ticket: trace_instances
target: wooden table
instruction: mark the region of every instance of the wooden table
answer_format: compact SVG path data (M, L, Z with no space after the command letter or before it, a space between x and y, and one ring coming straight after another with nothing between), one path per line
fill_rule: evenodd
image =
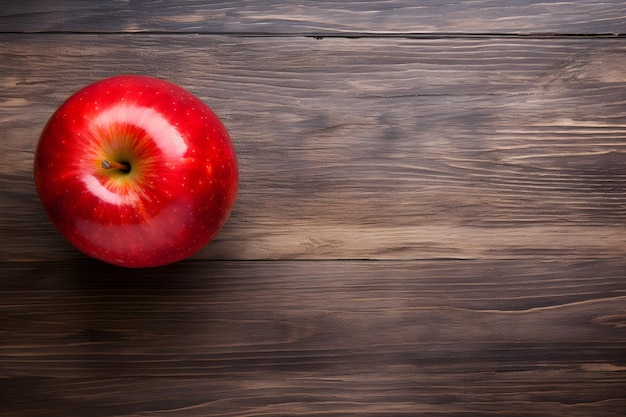
M624 416L626 411L626 4L621 0L561 2L521 1L258 1L20 1L0 5L0 415L5 416L465 416ZM168 79L187 88L215 109L230 130L239 155L241 182L237 206L218 239L188 261L157 269L133 270L115 268L84 257L63 240L44 215L32 182L32 159L39 132L56 107L74 91L98 79L121 73L142 73Z

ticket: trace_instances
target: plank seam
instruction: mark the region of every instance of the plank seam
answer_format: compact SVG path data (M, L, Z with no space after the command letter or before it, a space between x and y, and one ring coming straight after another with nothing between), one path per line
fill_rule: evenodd
M177 36L219 36L242 37L277 37L294 38L299 37L319 39L332 38L355 39L363 38L396 39L495 39L499 38L504 39L576 39L580 38L589 39L619 39L626 38L626 33L596 33L592 34L580 33L499 33L443 32L439 33L419 32L386 33L368 32L294 32L284 33L262 32L220 32L198 31L194 32L188 31L69 31L58 30L54 31L38 31L34 32L22 31L4 31L0 33L10 35L125 35L154 35Z

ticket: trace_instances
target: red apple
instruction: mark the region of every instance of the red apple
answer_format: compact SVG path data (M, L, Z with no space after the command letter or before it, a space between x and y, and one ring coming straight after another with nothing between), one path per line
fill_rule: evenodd
M65 238L85 254L112 264L128 267L148 267L169 264L186 258L198 251L214 238L226 221L235 202L238 186L238 172L236 155L226 128L210 108L185 89L166 81L149 77L125 75L101 80L76 92L53 114L43 130L35 153L34 176L37 191L48 216Z

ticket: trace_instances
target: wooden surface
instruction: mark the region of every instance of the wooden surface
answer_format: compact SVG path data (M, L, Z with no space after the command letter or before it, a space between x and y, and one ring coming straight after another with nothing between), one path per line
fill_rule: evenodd
M512 0L504 1L482 0L439 1L435 0L345 1L328 0L314 1L247 0L237 1L217 1L187 0L183 2L134 0L103 2L93 1L49 0L44 4L37 0L22 0L18 2L5 2L0 11L0 29L7 32L94 32L107 33L130 32L218 33L274 36L289 34L319 34L343 36L347 34L402 35L431 34L436 36L460 34L535 35L623 35L626 16L626 4L621 0L583 0L559 2L532 0Z
M512 1L275 2L267 1L215 2L6 2L0 5L0 416L401 416L623 416L626 411L626 43L626 4L621 1L534 2ZM230 130L240 159L241 189L234 213L217 240L188 261L155 270L120 270L86 258L64 242L43 213L32 182L32 158L38 135L55 108L74 91L95 80L120 73L141 73L165 78L184 86L213 107Z

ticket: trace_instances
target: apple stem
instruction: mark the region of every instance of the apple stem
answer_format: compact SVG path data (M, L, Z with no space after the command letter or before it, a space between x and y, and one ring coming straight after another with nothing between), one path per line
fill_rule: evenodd
M126 164L120 163L114 161L112 162L107 160L103 160L101 164L102 168L107 169L118 169L125 172L129 172L130 171L130 167Z

